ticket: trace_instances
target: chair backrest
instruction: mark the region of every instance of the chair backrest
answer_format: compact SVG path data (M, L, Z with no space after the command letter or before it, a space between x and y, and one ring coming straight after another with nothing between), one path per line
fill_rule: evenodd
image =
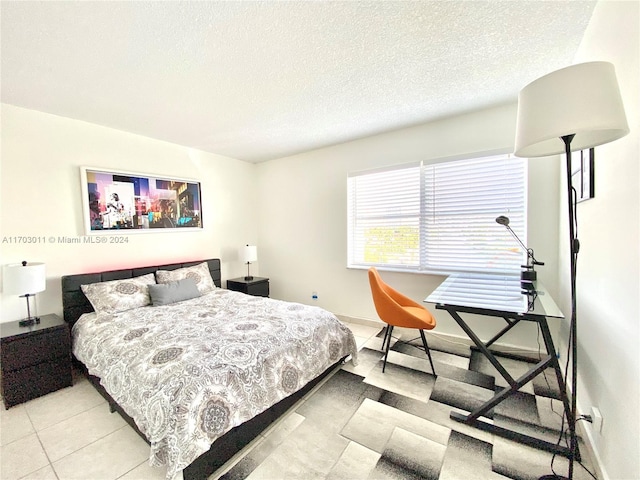
M375 267L371 267L368 272L369 281L372 293L373 302L379 317L384 321L396 313L397 309L393 307L399 306L389 294L386 288L390 288L383 281Z
M371 290L375 308L381 320L389 324L399 326L405 326L411 328L431 329L435 327L436 323L435 319L428 309L402 294L385 283L381 278L376 268L371 266L368 273ZM418 318L405 307L410 307L420 309L427 313L426 318Z

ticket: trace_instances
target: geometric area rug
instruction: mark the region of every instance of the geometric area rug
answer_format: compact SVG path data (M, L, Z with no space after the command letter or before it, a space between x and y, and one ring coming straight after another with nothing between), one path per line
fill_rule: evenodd
M532 480L553 472L567 476L568 464L567 458L520 444L450 419L451 411L467 413L483 403L507 384L482 354L464 345L447 341L431 334L428 339L437 377L433 373L415 330L396 329L385 372L382 373L381 334L371 339L359 352L359 365L345 364L289 411L277 425L262 435L235 459L231 468L227 467L209 478L225 480L256 479L333 479L356 480L363 479L496 480L501 479ZM485 420L554 443L560 438L563 411L554 374L551 370L539 376L494 409ZM595 478L584 446L581 442L582 464L574 463L574 480L586 480ZM531 368L529 363L509 358L499 359L512 376L517 377Z

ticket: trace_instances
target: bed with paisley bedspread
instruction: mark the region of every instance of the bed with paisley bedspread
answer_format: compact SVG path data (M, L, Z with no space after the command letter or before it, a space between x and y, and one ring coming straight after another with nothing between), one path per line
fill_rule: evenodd
M63 296L73 296L65 302L65 317L72 325L72 350L98 388L119 411L125 414L151 446L150 464L167 467L167 478L172 478L181 470L186 479L205 478L237 450L247 443L297 399L344 358L357 355L355 340L351 332L332 314L321 308L249 295L219 288L219 260L206 261L213 282L185 300L140 306L137 299L122 307L122 292L126 290L128 298L147 289L139 283L149 282L152 287L162 272L180 279L180 272L192 272L203 265L197 262L116 271L124 272L125 276L111 272L63 277ZM90 300L93 312L80 313L78 289ZM106 284L113 290L104 290Z

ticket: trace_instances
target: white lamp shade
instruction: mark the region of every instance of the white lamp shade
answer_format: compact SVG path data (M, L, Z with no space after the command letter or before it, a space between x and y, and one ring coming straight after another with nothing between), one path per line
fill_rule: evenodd
M257 253L257 247L255 246L250 245L246 245L243 250L243 261L246 263L255 262L258 260Z
M575 65L553 72L538 79L523 88L519 95L515 147L515 155L521 157L538 157L565 153L565 144L559 137L575 134L570 146L572 151L587 149L621 138L629 132L623 105L613 65L607 62L590 62Z
M19 264L13 264L5 265L3 269L3 293L8 294L22 295L29 294L33 294L44 291L46 287L46 280L45 263L35 263Z

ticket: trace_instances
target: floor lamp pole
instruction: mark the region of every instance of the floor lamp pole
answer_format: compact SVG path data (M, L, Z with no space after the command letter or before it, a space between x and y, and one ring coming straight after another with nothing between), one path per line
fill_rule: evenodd
M573 480L574 463L577 453L576 416L577 408L576 402L577 380L577 303L576 297L577 257L579 249L579 242L577 238L577 228L575 192L572 183L572 171L571 167L572 159L570 146L575 134L560 137L565 145L567 180L567 197L569 224L570 252L570 277L571 299L571 310L569 344L571 351L572 380L571 385L571 405L567 420L570 434L569 461L568 478L555 474L541 476L538 480L553 480L566 479Z
M567 193L569 224L570 252L571 310L570 330L569 339L571 350L572 379L571 384L571 408L570 417L568 421L570 433L570 452L568 478L572 480L573 476L574 463L577 452L577 437L576 432L577 404L576 400L577 394L577 305L576 288L577 266L577 257L579 250L579 242L577 238L576 200L575 195L575 191L572 184L571 151L570 146L575 134L561 137L565 145L567 180Z

